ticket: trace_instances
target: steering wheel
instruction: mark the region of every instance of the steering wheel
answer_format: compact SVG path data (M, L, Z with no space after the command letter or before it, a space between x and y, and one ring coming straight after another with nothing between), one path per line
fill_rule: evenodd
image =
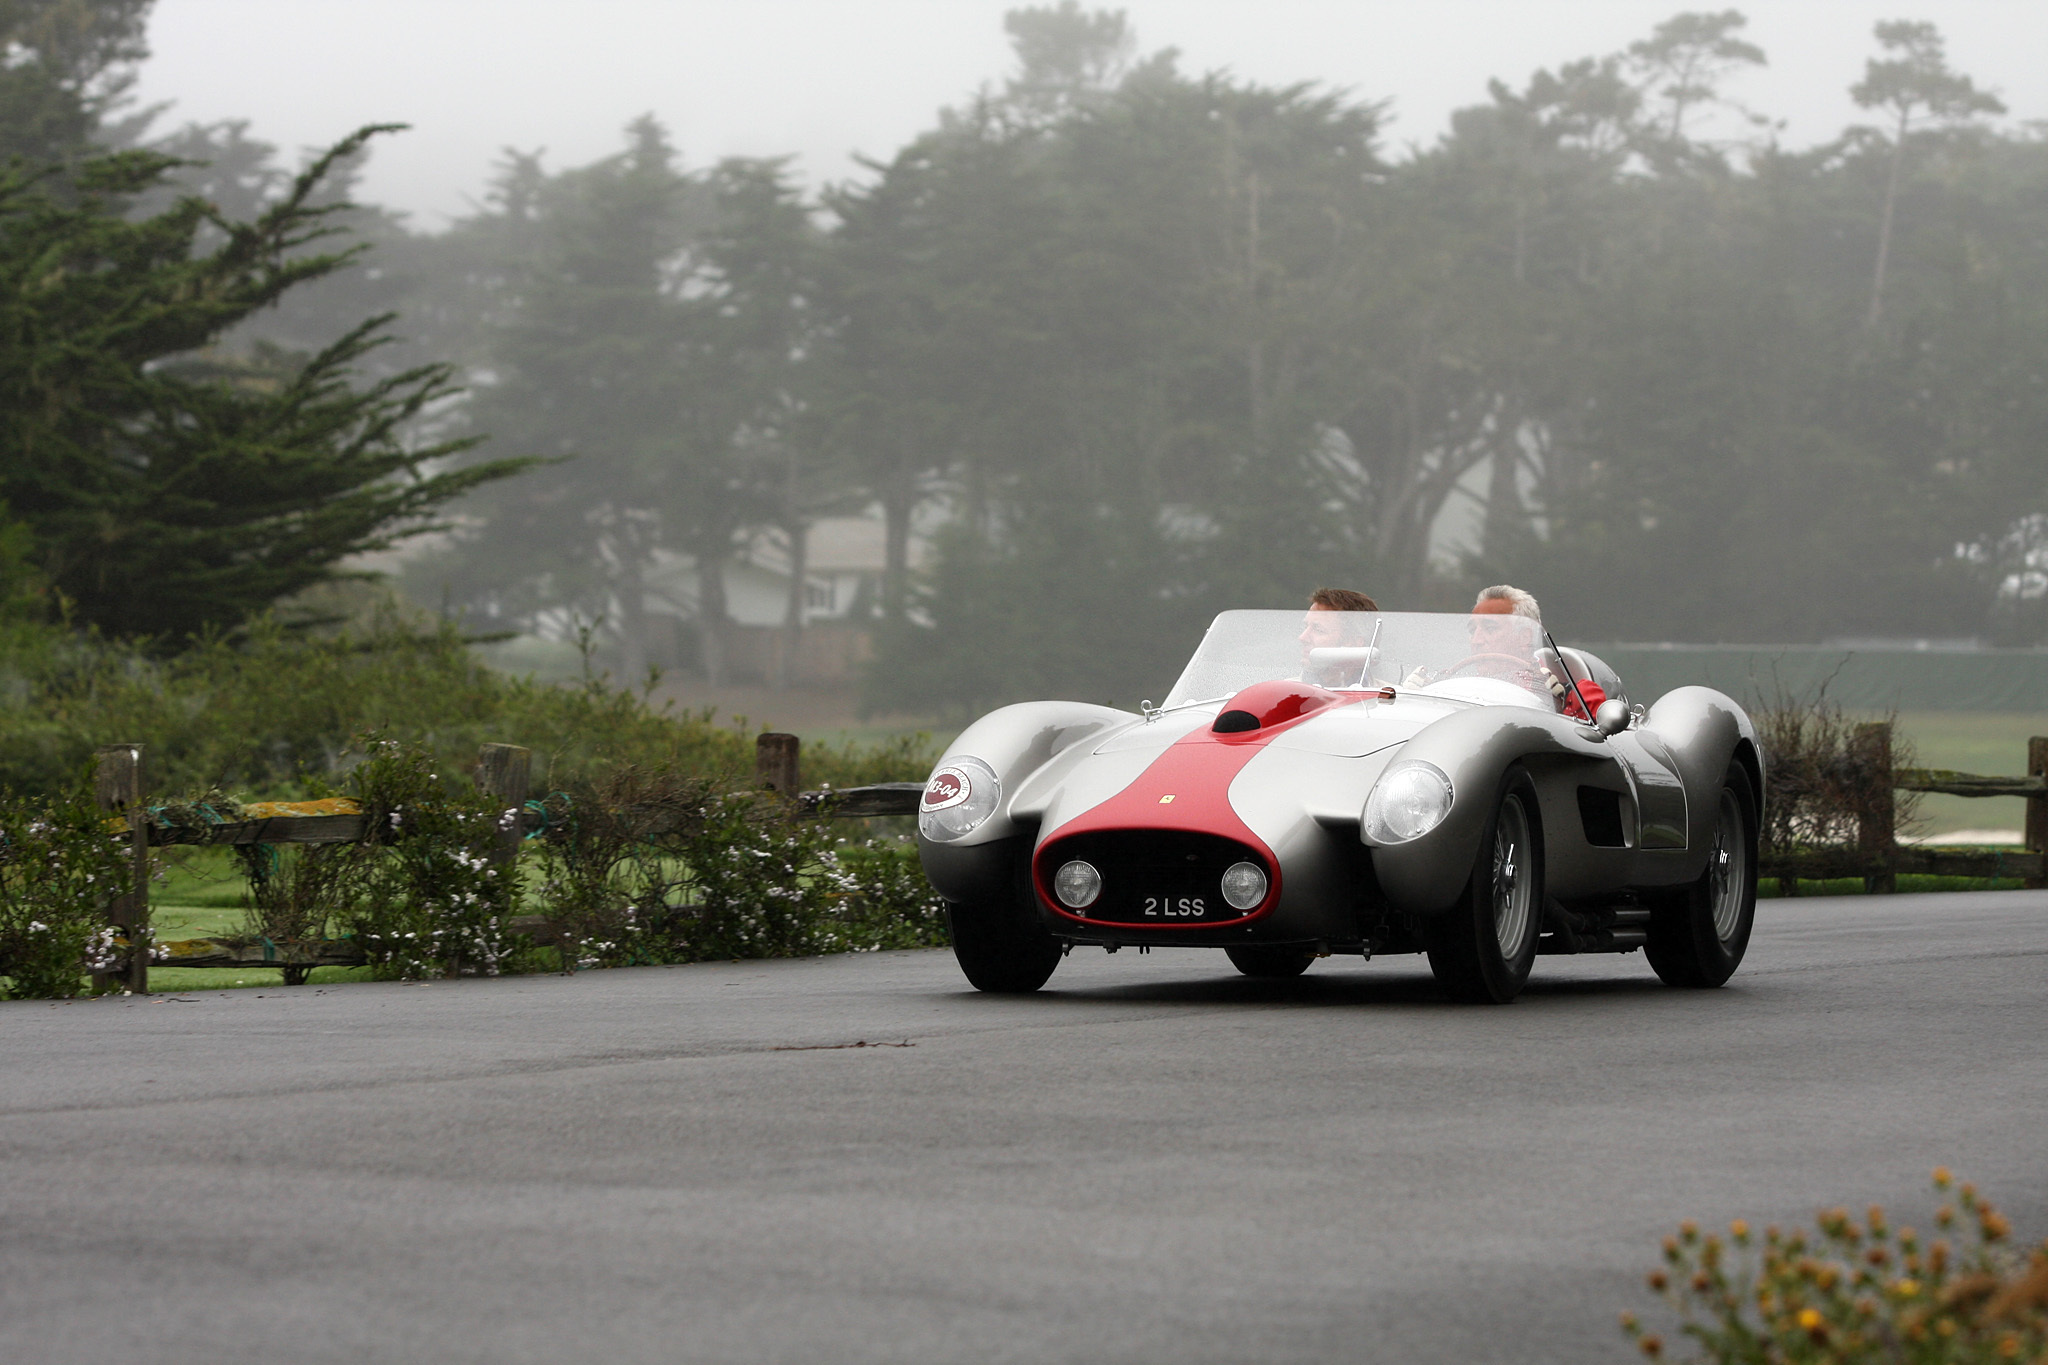
M1505 662L1520 670L1532 670L1536 666L1533 661L1522 656L1493 652L1482 652L1469 655L1449 667L1442 676L1447 677L1458 675L1474 665L1486 662Z

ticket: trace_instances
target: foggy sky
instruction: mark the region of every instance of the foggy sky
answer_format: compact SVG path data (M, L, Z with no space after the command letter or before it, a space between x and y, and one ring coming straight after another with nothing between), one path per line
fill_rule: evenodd
M379 145L360 197L414 213L414 226L432 230L469 211L501 147L546 148L551 168L580 164L619 149L623 124L649 110L667 123L691 167L729 155L793 155L810 184L860 175L855 153L884 158L981 84L999 82L1011 63L1000 19L1016 0L398 0L157 0L139 92L144 103L173 102L156 126L246 117L254 134L292 150L328 143L365 121L409 121L414 131ZM1483 101L1489 76L1520 84L1534 68L1619 49L1677 10L1725 8L1721 0L1126 0L1127 11L1144 52L1178 47L1184 72L1225 68L1265 84L1317 81L1393 103L1388 152L1435 141L1452 109ZM1878 18L1933 18L1948 38L1951 64L2002 95L2016 119L2048 119L2048 3L2027 0L1737 0L1772 65L1745 78L1733 92L1757 110L1788 120L1788 144L1822 141L1859 117L1845 90L1860 76Z

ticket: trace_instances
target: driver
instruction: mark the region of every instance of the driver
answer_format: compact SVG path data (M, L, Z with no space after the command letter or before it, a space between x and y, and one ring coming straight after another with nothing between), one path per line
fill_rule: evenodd
M1584 721L1605 699L1604 690L1589 679L1578 679L1575 690L1562 660L1548 648L1540 648L1540 607L1531 593L1509 585L1496 585L1480 591L1468 625L1471 653L1459 671L1503 679L1547 698L1565 714Z
M1310 662L1311 650L1337 646L1363 647L1371 643L1360 631L1358 618L1341 613L1375 613L1380 610L1374 599L1364 593L1347 589L1319 588L1311 595L1309 608L1298 640L1301 647L1301 681L1325 687L1354 687L1362 685L1364 670L1358 664L1315 665Z

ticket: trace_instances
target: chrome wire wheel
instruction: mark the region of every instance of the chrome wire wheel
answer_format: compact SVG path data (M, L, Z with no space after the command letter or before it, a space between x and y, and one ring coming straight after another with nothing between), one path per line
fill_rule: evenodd
M1743 918L1745 891L1749 878L1747 842L1744 837L1743 820L1734 792L1724 787L1719 796L1715 841L1710 854L1708 869L1708 888L1714 933L1723 945L1732 944Z
M1534 911L1534 864L1531 853L1531 832L1528 816L1519 796L1511 793L1504 799L1497 820L1492 879L1493 921L1501 956L1511 959L1521 954Z

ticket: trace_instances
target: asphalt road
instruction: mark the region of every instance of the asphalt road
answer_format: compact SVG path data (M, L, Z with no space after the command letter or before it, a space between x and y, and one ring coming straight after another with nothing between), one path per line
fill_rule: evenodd
M623 971L554 977L0 1005L0 1357L10 1362L904 1362L1629 1361L1615 1313L1654 1307L1639 1278L1680 1218L1797 1222L1836 1202L1925 1215L1927 1171L1942 1162L1975 1179L2032 1238L2048 1234L2048 893L1765 902L1748 964L1727 989L1693 994L1660 987L1640 956L1543 960L1524 1000L1499 1010L1439 1003L1419 958L1323 962L1297 983L1251 983L1213 953L1076 954L1036 998L975 996L942 952Z

